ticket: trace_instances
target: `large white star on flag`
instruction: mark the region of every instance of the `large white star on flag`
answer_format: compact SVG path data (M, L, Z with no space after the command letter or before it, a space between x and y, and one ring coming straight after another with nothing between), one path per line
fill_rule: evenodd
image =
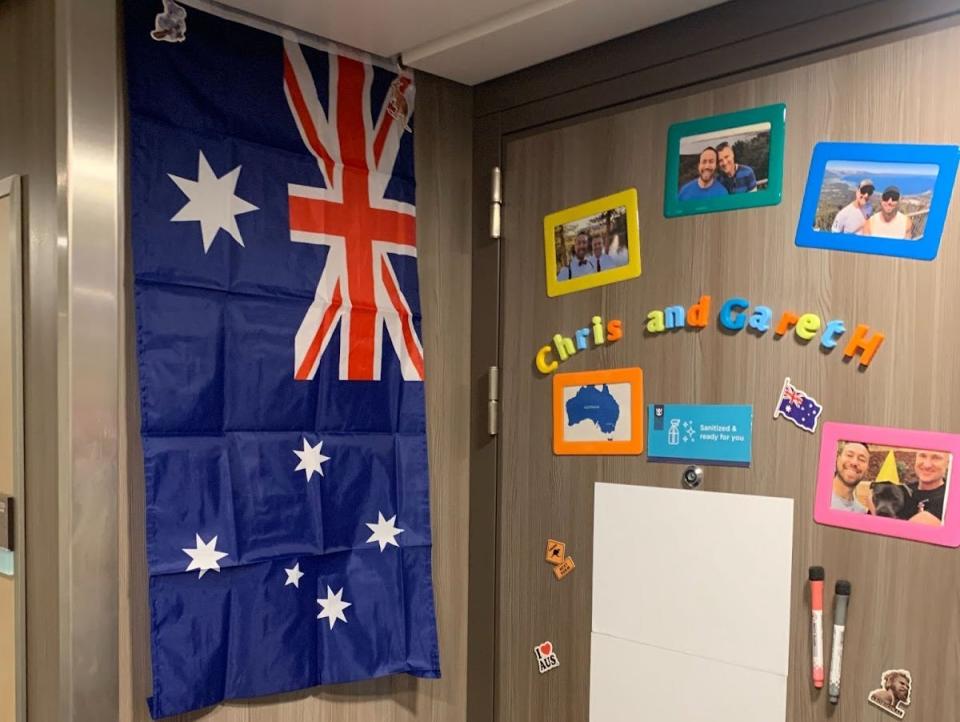
M300 459L300 463L296 466L295 471L305 470L307 482L311 481L314 472L319 472L320 476L325 476L321 464L331 459L321 453L323 443L322 439L316 446L311 447L305 438L302 439L303 449L299 450L294 449L293 451Z
M222 229L232 236L239 245L244 246L243 240L236 221L236 216L260 209L235 195L235 191L242 165L238 166L219 178L214 173L202 151L200 151L197 177L196 181L168 174L189 200L170 221L199 221L201 225L204 253L207 253L218 231Z
M329 586L327 586L327 599L318 598L317 602L323 607L322 611L318 614L318 619L328 618L330 629L333 629L337 619L347 623L347 619L342 612L353 604L342 601L343 587L335 595Z
M379 542L381 552L383 552L387 544L399 547L395 537L404 531L395 527L396 514L391 519L386 520L381 512L378 512L379 520L375 523L365 523L373 533L368 539L366 543Z
M196 548L183 548L182 551L191 557L191 561L185 571L200 570L198 578L202 578L206 571L213 570L219 573L220 567L217 561L229 555L226 553L217 551L216 546L218 537L214 536L209 543L204 543L199 534L196 534Z
M287 576L284 586L292 585L299 589L299 581L305 575L300 570L298 562L294 567L289 569L285 568L284 571L286 572Z

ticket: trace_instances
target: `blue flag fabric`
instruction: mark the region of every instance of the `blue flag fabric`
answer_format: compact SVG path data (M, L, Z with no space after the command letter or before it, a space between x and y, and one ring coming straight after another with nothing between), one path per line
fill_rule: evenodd
M125 25L129 107L131 228L146 496L153 695L148 704L155 719L223 701L399 673L440 676L431 573L431 541L419 297L415 244L412 112L414 91L412 76L366 59L340 55L176 2L127 1Z

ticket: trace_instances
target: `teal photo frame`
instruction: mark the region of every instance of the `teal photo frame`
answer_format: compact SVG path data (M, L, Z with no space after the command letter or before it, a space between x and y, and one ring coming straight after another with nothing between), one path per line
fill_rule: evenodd
M669 218L682 216L775 205L781 203L786 119L786 104L774 104L765 106L697 119L674 124L668 129L664 194L664 215ZM758 177L752 166L735 157L736 166L734 174L720 176L720 154L715 151L715 174L710 184L697 183L700 178L698 166L691 167L692 155L689 148L715 147L723 144L731 146L731 152L738 147L745 160L758 159L762 177ZM697 158L704 154L708 171L710 154L705 149L696 151ZM761 172L766 147L766 173ZM765 142L764 135L769 132L769 143Z

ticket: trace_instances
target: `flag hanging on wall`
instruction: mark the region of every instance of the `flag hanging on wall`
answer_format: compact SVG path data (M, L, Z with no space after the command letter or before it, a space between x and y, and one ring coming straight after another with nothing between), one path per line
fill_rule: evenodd
M159 718L223 701L398 673L439 677L433 591L419 294L416 260L412 114L415 100L412 76L386 64L274 33L184 3L127 1L125 31L128 75L131 227L146 498L152 669L151 715Z

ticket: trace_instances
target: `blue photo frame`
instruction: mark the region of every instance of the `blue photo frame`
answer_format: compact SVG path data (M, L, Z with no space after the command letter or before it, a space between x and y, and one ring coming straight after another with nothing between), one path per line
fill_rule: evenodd
M681 122L670 126L667 139L664 196L664 214L666 218L775 205L781 203L785 135L786 107L783 103L765 106ZM681 142L699 136L714 137L713 141L701 141L713 145L727 141L735 146L734 139L744 137L739 131L762 125L768 125L769 143L767 147L766 178L755 178L757 192L734 192L714 197L703 197L681 200Z
M926 260L933 260L937 254L960 158L960 147L952 145L894 144L821 142L814 147L796 234L796 246ZM840 205L829 198L842 183L850 187L847 194L855 196L849 205L853 206L862 194L857 184L861 175L864 192L873 184L873 193L866 201L872 208L863 211L866 220L860 230L848 232L856 226L841 222L840 213L848 211L846 206L833 210ZM873 234L868 219L877 216L876 225L896 230L881 233L899 232L903 224L895 225L902 215L910 220L905 239ZM893 197L896 190L896 199L891 224L881 223L887 216L881 214L883 197ZM901 190L902 182L913 186L911 194ZM936 166L935 177L930 174Z

